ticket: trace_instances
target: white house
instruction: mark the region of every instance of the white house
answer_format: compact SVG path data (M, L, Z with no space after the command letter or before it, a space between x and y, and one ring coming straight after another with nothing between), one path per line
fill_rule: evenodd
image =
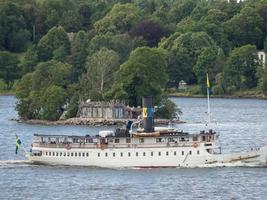
M267 57L265 52L263 51L258 51L258 57L263 66L264 69L266 65L266 61L267 63L266 58Z

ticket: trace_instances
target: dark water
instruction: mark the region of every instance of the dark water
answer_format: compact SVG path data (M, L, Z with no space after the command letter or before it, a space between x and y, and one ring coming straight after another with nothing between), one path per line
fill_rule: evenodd
M5 199L97 199L218 199L267 199L267 168L242 168L238 167L203 169L165 169L143 170L123 169L119 170L78 167L59 167L31 165L23 162L22 148L19 155L14 155L15 145L15 134L19 134L26 147L30 144L33 133L82 134L97 133L100 128L67 126L48 126L19 124L9 119L18 117L14 109L15 103L15 98L2 96L0 100L0 200ZM267 143L267 100L211 99L213 118L216 122L212 125L220 133L223 152L234 151L242 151ZM185 131L198 131L204 128L203 122L205 121L206 99L180 98L171 99L185 112L181 118L189 123L177 126Z

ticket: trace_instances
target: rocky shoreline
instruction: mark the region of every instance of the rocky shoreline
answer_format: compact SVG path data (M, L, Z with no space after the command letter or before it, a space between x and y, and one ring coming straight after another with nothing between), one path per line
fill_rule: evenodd
M70 119L54 121L42 120L34 120L16 119L12 119L20 123L32 124L51 125L79 125L98 126L121 126L126 124L128 120L129 119L106 119L98 118L100 119L92 118L70 118ZM155 119L154 121L156 125L167 125L170 123L179 124L184 123L186 123L177 119L173 120L165 119ZM135 119L132 120L135 121Z

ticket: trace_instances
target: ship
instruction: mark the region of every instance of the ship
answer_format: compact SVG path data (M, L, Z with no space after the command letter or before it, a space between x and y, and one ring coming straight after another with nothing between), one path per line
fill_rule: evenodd
M142 121L143 127L140 129L140 121L135 122L129 121L127 125L123 128L117 128L115 131L111 130L104 130L95 135L88 134L83 136L65 135L55 135L35 134L30 153L25 154L31 162L40 164L55 165L84 166L107 168L184 168L207 167L230 166L267 166L267 146L251 149L250 151L237 153L222 153L218 133L212 129L202 130L197 133L189 133L173 127L154 127L154 108L152 104L152 97L147 97L142 100L143 104ZM138 128L133 128L138 124Z

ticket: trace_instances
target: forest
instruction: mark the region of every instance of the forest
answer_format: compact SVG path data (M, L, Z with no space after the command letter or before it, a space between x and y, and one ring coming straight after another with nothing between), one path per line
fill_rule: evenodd
M58 120L65 110L68 118L76 116L79 102L89 100L103 100L118 99L131 106L141 105L141 97L146 96L153 96L154 101L163 117L171 118L176 109L172 102L167 99L168 90L176 90L179 83L182 79L189 85L197 85L198 93L204 94L206 90L206 76L208 72L213 95L231 94L240 91L254 89L263 94L267 95L267 68L258 57L258 51L267 51L267 0L230 1L224 0L0 0L0 91L14 91L18 100L16 108L20 116L25 119L37 119Z

